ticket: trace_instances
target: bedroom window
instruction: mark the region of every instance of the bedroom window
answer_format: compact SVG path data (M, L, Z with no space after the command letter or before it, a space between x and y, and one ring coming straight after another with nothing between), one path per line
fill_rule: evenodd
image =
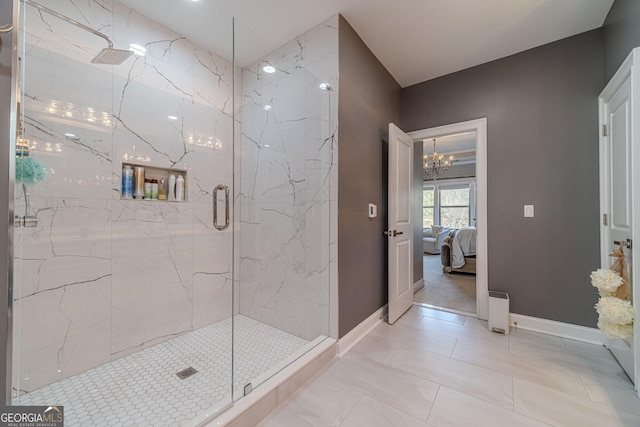
M423 186L423 228L429 228L433 225L439 225L444 227L457 229L475 225L475 180L471 178L469 179L459 179L441 180L434 183L429 183L425 182Z
M436 223L434 221L435 215L435 188L432 186L425 186L423 189L423 228L429 228Z
M440 207L439 211L440 217L440 225L445 227L458 229L470 226L470 198L469 185L462 188L441 186L439 190Z

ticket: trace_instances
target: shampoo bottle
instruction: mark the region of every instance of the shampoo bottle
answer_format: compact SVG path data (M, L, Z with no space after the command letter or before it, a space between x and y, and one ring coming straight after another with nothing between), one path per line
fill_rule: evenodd
M176 178L174 174L171 174L169 177L168 183L167 200L170 201L175 201L176 199L175 194Z
M151 181L151 199L156 200L158 200L159 187L158 180L154 179L153 179Z
M133 199L133 170L131 165L124 165L122 172L122 192L121 194L123 199Z
M133 195L135 199L143 199L144 197L145 188L144 184L145 178L145 168L140 166L136 166L134 174L134 182L135 186Z
M167 199L166 192L166 188L165 177L161 178L159 183L158 186L158 199L161 200L165 200Z
M176 191L175 198L176 196L176 201L184 201L184 191L185 189L184 178L180 175L179 174L176 180Z

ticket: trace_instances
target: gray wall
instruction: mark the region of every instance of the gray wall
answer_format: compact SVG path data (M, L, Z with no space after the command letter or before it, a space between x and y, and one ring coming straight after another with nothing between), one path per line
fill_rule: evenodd
M383 234L386 224L386 188L384 181L386 170L386 148L383 142L388 140L388 122L399 122L400 87L342 16L340 17L339 34L339 87L338 214L339 334L340 338L387 302L385 238ZM367 203L378 204L379 216L375 219L367 219Z
M12 216L13 194L9 186L10 176L14 171L10 166L10 158L15 155L11 145L15 143L11 134L13 129L10 125L11 103L11 66L12 62L11 47L13 33L0 34L1 45L0 54L0 204L0 243L0 271L2 275L0 282L0 295L4 296L0 300L0 340L2 344L0 352L0 376L3 385L0 391L0 403L4 406L10 397L10 381L5 381L8 372L7 365L7 354L12 348L6 344L10 335L10 325L7 309L11 296L9 292L8 285L11 279L9 266L13 265L11 233L13 226ZM13 1L2 1L0 5L0 26L11 23L13 15Z
M489 289L507 291L510 295L512 312L591 327L595 327L597 316L593 306L598 295L589 282L589 272L599 266L598 135L598 114L597 97L603 86L603 29L598 29L492 62L403 89L401 101L402 128L411 131L484 117L488 118L488 231ZM523 204L535 204L535 218L523 218Z
M621 64L633 48L640 46L640 1L636 0L615 0L613 5L608 14L604 24L604 72L605 82L608 82L615 73Z

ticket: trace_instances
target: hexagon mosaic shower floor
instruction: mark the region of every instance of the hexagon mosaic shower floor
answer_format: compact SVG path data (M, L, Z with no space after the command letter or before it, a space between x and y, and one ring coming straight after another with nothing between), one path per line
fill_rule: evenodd
M65 426L171 426L179 425L206 410L230 401L231 364L232 360L231 319L222 321L189 333L41 388L35 391L13 399L13 405L63 405L65 413ZM266 372L275 365L306 346L310 342L241 315L236 315L235 320L236 357L235 364L235 396L242 393L244 385ZM189 367L195 368L198 372L182 381L175 373Z

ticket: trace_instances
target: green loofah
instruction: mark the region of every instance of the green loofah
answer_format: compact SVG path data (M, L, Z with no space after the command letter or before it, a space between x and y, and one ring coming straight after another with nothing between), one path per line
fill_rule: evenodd
M36 183L42 181L46 176L46 170L42 164L37 161L30 158L31 157L16 156L16 182L21 183Z

